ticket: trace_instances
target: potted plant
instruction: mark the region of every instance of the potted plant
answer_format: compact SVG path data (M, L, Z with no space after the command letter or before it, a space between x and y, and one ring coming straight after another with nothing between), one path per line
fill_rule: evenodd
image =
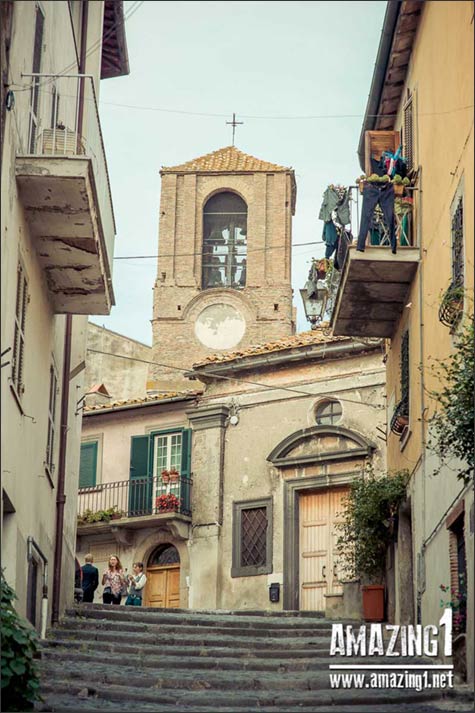
M341 559L341 564L344 575L350 579L359 578L362 582L363 614L366 621L384 621L384 586L387 548L394 536L392 525L395 520L399 506L406 498L407 471L376 476L372 468L368 468L364 474L353 481L344 503L345 507L342 520L337 526L338 532L337 549Z
M166 484L169 483L170 479L170 472L166 469L161 472L161 477L162 483Z
M164 512L173 511L177 510L180 504L180 500L173 494L169 493L158 496L155 501L155 506L158 512Z
M170 483L177 483L179 480L180 475L178 470L174 467L170 469L169 473L169 477Z

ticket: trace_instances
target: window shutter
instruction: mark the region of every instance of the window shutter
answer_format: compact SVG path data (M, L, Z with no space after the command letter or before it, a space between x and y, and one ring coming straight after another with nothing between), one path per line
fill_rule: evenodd
M136 516L150 514L152 511L152 483L151 474L152 460L150 457L150 438L147 434L140 436L131 437L130 477L129 488L129 516Z
M185 477L190 478L191 474L191 441L192 429L184 429L182 433L182 454L181 475Z
M133 436L131 439L130 479L141 478L145 478L150 475L149 468L149 435L143 436Z
M181 477L185 479L181 481L181 508L182 512L191 514L191 453L192 429L184 429L182 433L182 456Z
M96 485L97 457L98 443L96 442L85 443L81 444L80 466L79 481L79 488L91 487Z

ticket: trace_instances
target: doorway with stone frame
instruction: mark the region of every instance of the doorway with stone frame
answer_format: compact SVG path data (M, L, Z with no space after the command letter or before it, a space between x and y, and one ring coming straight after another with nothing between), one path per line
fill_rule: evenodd
M161 608L180 608L180 557L178 551L174 545L170 543L163 543L153 551L148 560L146 570L147 581L144 602L145 606Z

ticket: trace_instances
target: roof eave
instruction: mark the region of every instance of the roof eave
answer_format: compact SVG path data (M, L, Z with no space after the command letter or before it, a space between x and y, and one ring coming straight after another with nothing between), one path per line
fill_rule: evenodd
M245 357L241 357L225 362L219 362L193 366L193 371L188 373L187 377L193 376L201 380L202 376L206 379L205 383L217 376L231 374L237 372L253 370L266 367L272 367L309 360L315 360L341 357L344 353L353 354L359 354L366 352L380 350L381 343L367 344L348 338L348 340L331 343L326 343L308 346L294 347L290 349L264 354L249 355Z
M358 146L358 155L361 169L365 171L365 132L374 128L383 90L387 69L389 62L396 26L403 0L388 0L373 75Z
M97 415L101 415L119 412L126 410L138 409L147 407L160 406L166 404L196 400L198 393L195 393L185 396L172 397L167 399L158 399L160 400L131 404L125 404L117 407L111 406L99 409L94 408L90 410L84 410L83 417L87 417Z

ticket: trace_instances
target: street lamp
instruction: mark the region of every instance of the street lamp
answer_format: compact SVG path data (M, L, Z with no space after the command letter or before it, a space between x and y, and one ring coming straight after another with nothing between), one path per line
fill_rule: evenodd
M311 329L315 331L322 320L325 313L328 296L328 289L324 280L317 280L316 285L313 281L308 280L304 288L299 290L302 298L307 319L311 324Z

